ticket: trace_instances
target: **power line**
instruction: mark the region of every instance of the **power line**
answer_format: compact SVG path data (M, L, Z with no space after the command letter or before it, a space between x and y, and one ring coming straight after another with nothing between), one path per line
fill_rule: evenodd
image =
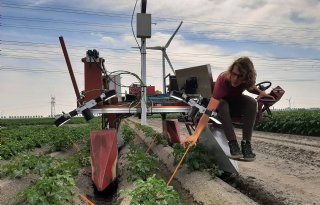
M65 24L78 25L85 26L83 25L90 26L96 26L108 28L123 28L127 29L130 27L128 26L116 24L99 23L93 22L84 21L68 20L62 19L64 20L59 19L41 18L20 17L15 16L2 16L2 20L3 19L18 21L25 21L36 22L38 25L40 22L49 23Z
M208 34L212 34L212 31L199 31L203 34L207 34L207 38L192 38L195 40L208 40L208 38L215 39L222 41L233 39L233 41L242 42L244 43L249 42L253 42L265 44L269 44L272 43L271 39L275 41L284 45L295 45L316 46L313 41L309 43L303 42L292 42L292 40L311 40L316 41L317 37L310 37L310 31L307 39L304 34L300 36L295 33L295 35L287 36L282 35L276 36L278 32L272 34L272 38L268 38L271 40L262 40L258 38L265 38L263 34L257 34L251 33L249 37L254 39L247 39L245 40L240 38L245 38L249 35L245 33L234 33L230 32L224 33L215 32L215 34L220 36L211 36ZM46 7L14 4L5 2L5 6L27 9L33 9L55 11L59 8ZM259 28L260 24L242 24L226 22L216 22L217 24L228 28L232 28L235 26L243 26L249 28L251 27L255 29ZM71 32L78 32L80 30L75 30L64 28L57 28L33 27L29 26L29 29L55 30ZM87 13L99 15L103 13L95 11L78 10L67 9L58 9L62 11L67 12L78 13L79 11L83 14L87 14ZM291 28L285 27L276 27L272 26L262 27L263 28L269 28L267 29L259 29L263 31L263 30L270 31L270 28L281 29L286 31ZM27 28L23 25L9 25L5 24L5 26L20 28ZM105 13L103 14L120 17L124 15L110 13ZM197 24L202 23L207 23L211 25L215 25L215 22L210 21L210 23L204 22L196 21ZM91 30L82 30L79 32L85 33L93 32ZM100 31L95 31L100 33L117 34L108 32ZM284 42L282 41L283 37L290 41ZM305 28L300 28L305 30L310 29L307 27ZM314 28L314 31L320 31L316 28ZM282 38L277 40L275 37ZM294 29L298 29L297 27L293 27ZM188 32L194 34L196 32Z
M16 21L25 21L34 22L38 24L41 22L49 23L65 24L78 25L85 26L83 25L90 26L96 26L108 28L123 28L127 29L130 27L125 24L123 25L116 24L100 23L85 21L66 20L66 19L60 20L62 19L42 18L44 17L39 18L21 17L4 15L6 16L2 16L2 19L4 19ZM273 25L264 26L259 24L243 24L228 22L210 22L209 26L221 26L230 28L231 27L253 28L255 29L260 28L270 32L270 30L275 30L278 32L282 30L286 31L291 30L295 31L299 30L308 31L310 34L310 31L317 33L320 33L319 29L315 28L309 28L307 27L303 28L291 27L293 28L287 27L281 27ZM158 25L157 27L157 31L164 31L171 32L171 30L166 27L161 29ZM209 34L213 31L201 31L202 34ZM197 33L199 32L193 31L183 31L181 32L188 33ZM199 22L194 22L190 24L198 24Z
M213 39L221 41L231 41L240 42L244 43L253 42L261 44L275 44L279 43L283 45L298 46L304 45L307 46L317 46L318 44L313 42L317 40L317 37L306 37L302 35L300 37L299 35L291 36L273 34L272 37L267 40L263 40L259 38L265 38L266 35L262 34L264 33L256 34L252 33L249 35L245 33L239 33L233 34L230 32L226 32L220 33L216 31L211 31L205 32L201 31L201 35L206 37L192 37L192 40L203 41L208 41L209 39ZM37 26L26 25L8 24L5 23L1 26L6 27L10 27L18 29L38 30L55 31L75 32L84 34L85 33L92 33L94 32L103 34L114 35L119 35L119 32L113 32L101 30L80 29L76 28L72 29L70 28L46 27L37 25ZM305 40L313 41L308 43L306 42L293 42L300 40L307 41ZM199 34L194 32L184 32L182 33ZM291 41L282 41L283 39L289 40ZM247 38L250 36L250 39Z
M113 13L98 11L88 10L84 10L78 9L76 10L72 8L68 8L58 7L60 8L51 7L37 6L33 5L33 6L25 4L16 4L5 2L3 2L2 5L4 7L14 8L21 9L37 10L44 11L49 11L63 13L68 13L86 15L91 15L102 16L113 17L122 18L126 19L131 17L128 15Z
M55 19L43 19L44 22L56 21L60 23L73 23L77 24L86 23L87 25L91 25L87 22L75 21L53 20ZM12 58L24 58L35 59L39 59L40 57L36 58L32 56L30 56L8 55L5 51L3 55ZM50 27L52 28L44 27L35 27L33 28L29 26L28 30L29 29L56 29L58 28ZM18 17L9 16L7 17L3 17L9 19L22 20L22 18ZM184 55L186 56L189 54L183 53L179 53L171 52L176 54L176 56L180 57ZM237 25L240 26L249 26L247 27L253 26L257 27L257 25L253 25L247 24L245 25ZM221 24L223 23L225 27L229 23L225 24L227 22L218 22L217 25ZM201 40L203 39L208 40L205 38L194 38L191 40ZM294 61L302 61L299 59L288 59L287 57L287 60ZM215 55L209 54L190 54L193 55L208 55L213 56ZM36 20L32 18L26 18L26 20L30 20L31 21ZM70 30L70 29L66 31L70 31L72 32L76 31L79 32L79 30L73 30L75 29ZM38 52L46 53L50 54L50 52L44 51L40 51ZM25 25L10 25L13 26L22 26L23 28L27 28L23 26ZM84 32L91 32L94 30L84 30ZM222 55L219 57L231 57L227 55L226 55ZM28 5L24 5L24 9L28 9ZM30 51L31 54L38 53L35 51ZM233 34L234 35L233 37L236 35L240 36L244 34ZM117 50L128 51L127 49L119 49ZM296 65L295 68L299 68L301 67ZM37 9L41 10L41 8L45 8L47 7L42 7ZM270 60L276 59L280 59L278 58L272 57L274 58ZM17 4L14 4L14 7L17 7ZM114 32L110 34L116 34L118 33ZM191 62L200 62L194 60ZM317 71L317 69L315 70L311 69L311 71ZM193 32L184 32L187 33L195 33ZM115 50L116 49L108 48L111 50ZM313 59L307 59L312 61L315 60ZM49 44L41 44L46 46ZM279 29L279 26L274 28ZM215 22L211 23L209 24L215 24ZM95 24L97 25L101 25L102 27L102 24ZM49 6L49 10L52 9ZM124 25L122 28L126 28ZM223 41L225 39L219 39ZM180 60L176 60L177 63ZM266 65L270 67L270 64ZM274 65L277 66L282 66L280 65ZM231 41L227 39L226 41ZM243 41L241 42L245 42L247 41ZM262 41L259 43L263 43ZM264 59L262 60L266 60L268 59ZM314 59L317 60L318 61L319 59ZM292 43L288 44L291 45ZM40 21L42 21L41 18ZM7 26L6 23L5 26ZM48 60L48 58L45 59ZM206 33L205 31L204 34ZM268 43L270 42L265 42Z
M315 64L320 63L319 59L292 58L288 58L282 57L282 58L251 56L253 58L262 60L262 62L259 62L258 65L268 67L268 70L278 71L291 70L294 68L305 68L299 70L295 69L295 71L301 71L301 72L305 71L316 72L320 70L319 68L314 66ZM40 50L33 50L29 51L24 49L19 50L13 54L4 52L4 57L16 58L17 59L21 58L34 59L39 59L43 58L47 60L53 59L46 56L37 56L31 55L25 56L26 51L28 51L28 54L42 54L47 52ZM220 58L230 58L230 55L205 54L187 53L183 53L173 52L175 55L175 57L192 56L198 55L199 57L201 55ZM109 60L113 58L121 59L123 57L119 57L119 55L108 55ZM198 62L203 63L203 59L202 61L198 56L197 60L188 60L188 62ZM137 59L133 56L126 56L125 58L126 60L130 59L135 60ZM175 62L182 62L185 60L177 59L176 58ZM281 64L282 63L274 60L281 60L285 62L285 65ZM152 58L152 57L148 60L159 60L156 58ZM57 54L49 52L49 56L51 54L55 56ZM77 56L82 57L82 55L73 55L73 58ZM118 63L115 62L108 62L114 65ZM286 66L285 68L279 70L278 68ZM22 56L18 56L21 51ZM121 63L121 65L125 65L127 63ZM294 65L292 64L291 65L288 63L295 63ZM8 50L13 50L12 48Z
M288 70L286 71L295 72L319 72L320 70L318 67L313 67L309 64L314 62L310 61L312 62L304 61L300 61L300 63L304 63L304 65L294 64L288 64L290 63L288 60L286 67L284 69L284 65L279 63L274 62L274 60L266 60L264 61L268 61L264 63L262 62L255 63L256 68L257 67L264 67L266 68L262 70L273 71L277 71L282 72ZM53 60L58 58L49 58L45 56L40 57L42 56L37 57L33 56L8 55L8 58L21 59L38 59ZM110 62L109 60L109 64L114 65L114 66L118 64L122 66L127 65L131 66L133 64L129 62ZM199 60L188 60L187 64L194 63L204 63L203 60L197 59ZM149 58L149 60L152 60L152 64L150 61L149 67L155 65L157 65L155 61L159 59L153 58ZM178 64L185 63L185 60L181 59L175 59L175 63ZM136 58L132 57L125 57L126 60L131 60L139 62ZM119 56L107 56L110 58L115 58L119 59ZM10 70L10 68L2 67L1 66L2 70ZM21 69L21 71L26 70L26 71L29 69ZM219 65L218 61L217 63L216 61L215 65ZM55 71L47 71L50 72L58 72L54 70ZM225 55L224 57L231 57L226 55ZM291 63L295 63L295 61L292 61ZM37 72L37 69L33 71ZM7 56L6 54L2 56Z
M74 28L76 29L67 28L63 28L45 27L38 26L22 25L17 25L11 24L13 25L7 24L2 24L3 27L9 27L25 29L36 30L44 30L61 31L71 32L84 33L90 33L94 32L108 34L114 35L118 35L120 33L107 31L97 30L90 30L80 29Z
M41 68L35 69L29 69L18 67L2 66L0 68L1 71L18 71L22 72L39 73L44 73L42 72L49 73L60 73L65 74L69 72L66 71L58 70L54 70L42 69L44 68L40 69ZM85 74L82 72L75 72L73 73L80 74Z
M293 26L275 26L272 24L267 24L271 22L264 22L260 21L254 24L246 23L238 23L238 21L232 21L237 23L228 22L219 20L210 19L210 21L198 21L193 19L192 21L188 20L181 16L175 16L175 18L168 18L158 17L154 15L154 20L176 22L182 19L186 19L184 21L189 23L206 25L210 25L214 24L226 26L227 25L246 27L258 28L267 29L274 28L287 30L289 29L298 30L296 29L310 30L319 31L315 24L315 28L306 27L300 26L301 27ZM60 8L45 6L41 6L22 4L16 4L7 2L3 2L1 6L5 7L21 9L27 9L34 10L47 11L79 14L92 15L105 16L110 17L125 18L130 19L132 15L121 13L115 13L102 11L92 10L87 10L70 8L64 8L58 7Z
M268 56L264 55L266 56L253 56L251 57L263 60L270 60L268 61L281 60L292 61L296 62L296 61L320 63L320 58L302 58L282 57ZM60 50L61 48L56 44L50 44L42 42L32 42L16 41L12 41L4 40L2 41L3 45L11 45L22 46L22 45L30 47L54 47ZM198 53L178 52L170 51L170 53L179 56L200 56L221 57L229 57L233 55L223 54L219 54L221 55L210 53ZM95 46L95 48L106 50L117 51L130 52L134 53L137 52L133 49L125 49L109 48L101 46ZM72 45L68 45L68 47L73 48L81 48L88 47L90 46L84 45L78 45L70 44ZM32 51L36 51L43 52L43 50L32 49ZM50 52L56 52L51 49ZM25 51L28 49L20 49ZM153 51L148 51L151 52Z

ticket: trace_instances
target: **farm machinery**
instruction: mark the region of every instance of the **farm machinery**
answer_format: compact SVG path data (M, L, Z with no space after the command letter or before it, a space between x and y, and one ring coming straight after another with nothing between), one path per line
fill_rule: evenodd
M143 84L131 86L132 92L122 97L121 90L120 74L130 74L139 79L135 74L126 71L112 72L107 72L104 66L104 59L100 57L98 51L94 50L87 51L86 56L81 60L84 64L84 90L79 92L73 73L66 48L62 37L60 37L60 41L70 75L77 98L77 107L68 113L65 113L55 120L55 126L61 126L76 115L81 114L87 121L98 115L101 119L101 130L95 131L91 131L90 135L92 172L92 180L98 190L103 191L116 179L117 175L118 150L120 146L117 141L119 136L117 133L121 120L126 117L141 114L141 101L142 95L140 93ZM226 139L221 124L217 118L216 109L219 102L211 97L214 84L212 77L210 65L203 65L194 67L176 70L174 76L169 76L169 81L168 90L170 94L156 94L151 87L146 102L148 115L156 114L160 114L162 118L163 136L168 140L169 144L181 143L181 137L179 133L180 123L176 120L170 120L166 119L166 114L171 113L181 113L179 121L184 123L190 135L196 135L201 136L199 142L207 147L210 155L214 156L214 162L223 170L230 173L239 173L237 162L227 157L229 151ZM257 120L262 120L264 111L271 115L270 107L280 99L284 93L283 89L277 85L270 93L275 99L273 100L263 99L258 101L258 111ZM271 82L268 81L257 84L261 90L266 90L271 86Z
M129 116L141 114L141 98L144 98L141 94L143 83L139 85L132 85L129 90L130 92L123 97L121 94L121 88L120 75L125 74L129 74L136 78L141 82L141 79L135 74L127 71L111 72L107 72L104 66L104 59L99 56L99 52L95 50L91 50L87 51L86 56L81 60L84 64L84 90L80 92L77 85L64 41L63 37L59 37L60 42L72 82L77 99L77 107L68 113L64 113L55 120L55 124L58 128L80 113L87 121L98 115L101 117L101 130L97 131L92 131L90 135L92 171L92 179L98 191L102 191L107 188L109 184L115 180L117 175L118 145L117 132L122 119ZM149 97L146 101L148 115L157 114L164 116L168 113L185 113L189 111L190 106L183 102L170 98L169 94L164 95L156 94L153 87L148 86L147 92Z

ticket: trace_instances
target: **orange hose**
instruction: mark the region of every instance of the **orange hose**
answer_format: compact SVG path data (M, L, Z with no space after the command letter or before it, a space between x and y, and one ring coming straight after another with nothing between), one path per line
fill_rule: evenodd
M148 147L148 150L147 148L146 153L148 153L155 141L155 140L156 139L152 140Z
M192 144L189 144L189 145L186 151L176 167L175 170L171 176L168 182L167 181L167 185L168 187L171 182L173 178L178 170L178 169L180 166L185 157L189 151L189 150L192 146Z
M93 203L83 195L81 194L79 194L82 199L83 200L89 204L90 205L94 205L94 203Z
M187 149L182 158L178 164L175 170L167 183L167 187L168 186L176 173L181 164L189 150L195 143L200 136L201 133L207 125L207 124L209 120L209 116L205 114L203 115L202 115L197 125L194 133L189 137L195 138L193 143L189 144L188 148ZM209 111L216 110L219 104L219 100L215 99L216 98L211 97L208 105L207 108Z

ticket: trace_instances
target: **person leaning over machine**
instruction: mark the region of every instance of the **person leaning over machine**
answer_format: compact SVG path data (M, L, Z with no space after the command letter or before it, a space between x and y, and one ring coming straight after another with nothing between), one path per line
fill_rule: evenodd
M227 71L220 74L217 79L213 91L213 98L220 100L217 110L218 115L223 125L223 129L227 138L231 156L228 157L235 159L242 158L246 161L253 161L256 155L252 152L251 141L252 133L257 113L257 101L251 97L243 94L245 90L251 93L258 95L257 100L265 97L273 99L273 96L267 94L263 91L259 90L255 85L256 81L256 72L252 61L247 57L241 57L233 62ZM240 149L232 123L231 117L242 117L243 121L243 125L242 130L243 138L241 142L241 151Z

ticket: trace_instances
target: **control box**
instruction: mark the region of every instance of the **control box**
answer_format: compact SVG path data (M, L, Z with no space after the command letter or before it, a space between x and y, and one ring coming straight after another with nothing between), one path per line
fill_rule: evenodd
M137 37L140 38L151 38L151 14L141 13L137 13Z

